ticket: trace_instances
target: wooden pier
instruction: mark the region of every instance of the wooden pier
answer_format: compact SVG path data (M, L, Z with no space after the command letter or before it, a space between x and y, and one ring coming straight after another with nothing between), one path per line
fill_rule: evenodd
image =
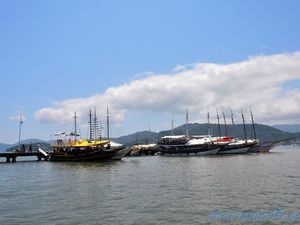
M35 151L37 152L8 152L0 153L0 157L4 157L6 158L6 162L8 163L12 162L16 162L16 158L19 157L25 157L32 156L36 156L38 161L42 160L42 159L46 161L48 160L48 156L39 151Z

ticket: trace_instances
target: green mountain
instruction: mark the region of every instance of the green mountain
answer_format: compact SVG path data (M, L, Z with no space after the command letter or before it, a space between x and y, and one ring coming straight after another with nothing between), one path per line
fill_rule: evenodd
M163 136L167 135L171 135L171 130L167 130L158 132L145 131L137 132L132 134L111 139L114 141L125 145L130 146L138 144L142 144L157 143L158 139ZM267 140L273 140L294 138L287 143L296 144L300 143L300 133L295 133L285 132L271 126L260 124L255 124L257 138L262 141ZM194 123L192 124L188 124L189 131L189 135L204 135L208 133L208 129L207 124L202 124ZM228 124L227 129L228 135L240 138L244 138L244 129L242 124L238 124L233 126ZM42 144L44 148L49 148L49 143L45 141L38 139L28 139L22 141L21 144L25 144L26 149L29 149L29 146L32 142L33 146L33 150L36 150L38 144ZM18 148L18 142L13 145L5 144L0 144L0 151L12 151ZM186 134L186 125L181 125L173 130L174 135L179 135ZM210 133L214 136L219 136L218 125L216 124L210 124ZM252 124L246 124L247 138L252 138L254 137ZM220 124L221 131L221 135L225 137L225 126Z
M29 145L32 144L32 150L35 151L37 150L37 144L40 144L47 148L49 147L49 143L45 141L38 139L25 139L27 140L22 140L20 143L20 145L23 145L24 144L27 151L29 149ZM9 151L8 152L16 150L19 146L19 143L14 143L16 144L10 145L5 149L5 151Z
M133 134L128 135L117 138L115 138L112 140L127 146L130 146L138 144L142 144L157 143L158 139L158 133L153 132L149 131L140 131L142 132L137 132Z
M279 125L271 125L274 127L278 129L286 132L295 133L299 133L300 131L300 124L281 124Z
M40 139L32 138L34 139L29 139L21 140L20 144L24 144L27 145L25 144L36 143L46 143L48 142ZM16 143L12 145L17 145L20 143L16 142L18 143Z
M283 139L292 137L298 135L287 132L284 132L271 126L260 124L255 124L256 135L258 139L262 140L279 139ZM188 125L189 133L191 135L195 135L200 134L204 135L208 133L208 127L206 123L204 124L193 123ZM240 138L244 138L245 136L244 132L244 128L242 124L237 124L233 126L231 125L227 125L227 135L236 137ZM252 124L246 124L246 134L247 138L254 138L253 128ZM210 124L210 133L214 136L219 136L219 130L217 124ZM174 129L174 134L178 135L186 133L186 125L182 125ZM221 130L221 136L225 136L226 132L225 125L221 124L220 126ZM170 129L166 131L161 131L158 136L171 135Z
M167 135L171 135L171 130L165 130L158 133L148 131L144 131L124 136L118 138L114 138L114 141L121 143L127 146L131 146L138 143L140 144L157 143L158 138ZM294 133L284 132L271 126L260 124L255 124L256 134L257 138L262 141L267 140L276 140L280 139L297 138L294 141L300 140L300 133ZM207 124L202 124L194 123L189 125L188 123L189 135L204 135L208 133L208 128ZM228 124L227 131L228 135L240 138L244 138L244 128L242 124L238 124L233 126ZM186 134L186 125L181 125L173 130L174 135L179 135ZM252 124L246 124L246 132L247 138L254 138L253 128ZM210 124L210 133L214 136L219 136L219 130L217 124ZM221 135L225 137L225 126L220 124L221 131Z

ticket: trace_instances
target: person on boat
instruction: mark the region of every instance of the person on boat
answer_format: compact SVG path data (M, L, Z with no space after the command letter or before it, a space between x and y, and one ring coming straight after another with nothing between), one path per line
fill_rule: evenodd
M25 144L22 144L22 152L25 152Z
M30 143L29 148L29 152L32 152L32 143Z

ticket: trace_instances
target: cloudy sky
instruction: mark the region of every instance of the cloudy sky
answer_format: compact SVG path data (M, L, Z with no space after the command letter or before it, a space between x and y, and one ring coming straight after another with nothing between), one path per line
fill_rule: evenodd
M18 126L17 115L22 112L24 117L22 138L39 138L48 140L52 132L73 129L73 113L77 111L81 134L87 136L88 109L96 107L99 119L104 122L107 105L110 110L112 136L118 136L142 130L158 130L169 129L173 113L176 126L185 122L185 109L189 108L191 122L205 122L208 109L214 122L216 115L216 108L224 107L225 113L229 118L231 108L234 112L236 122L241 122L240 111L242 107L245 112L247 121L250 121L249 106L253 109L257 122L268 124L287 124L300 123L300 29L298 25L300 4L296 1L220 1L170 0L158 1L116 0L108 1L0 1L0 73L2 78L1 93L2 105L0 115L0 142L9 143L16 142L18 137Z

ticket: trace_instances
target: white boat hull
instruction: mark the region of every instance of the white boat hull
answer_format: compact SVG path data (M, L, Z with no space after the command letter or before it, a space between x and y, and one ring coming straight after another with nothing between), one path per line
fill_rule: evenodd
M228 150L230 149L226 150L228 149L226 149L219 151L218 154L240 154L247 153L250 147L246 146L248 147L244 147L233 149Z
M166 147L168 148L163 147L160 152L163 154L161 155L168 154L176 154L197 155L216 155L220 149L219 147L212 147L212 148L205 146L207 147L199 146L191 146L183 145L185 146L175 147Z
M210 149L206 151L203 151L195 153L197 155L215 155L219 152L220 148L216 148L214 149ZM193 152L193 149L190 148L189 150L192 152Z

